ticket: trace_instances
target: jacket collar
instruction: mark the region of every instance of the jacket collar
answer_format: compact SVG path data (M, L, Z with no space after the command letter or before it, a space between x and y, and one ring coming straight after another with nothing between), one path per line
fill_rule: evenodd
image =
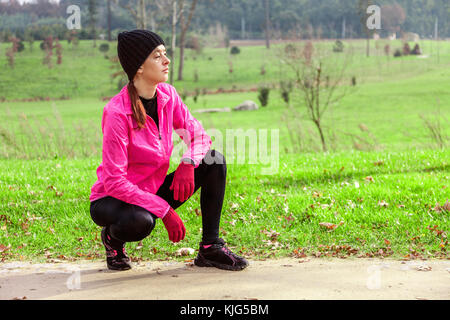
M127 114L133 114L130 97L128 92L127 85L125 85L121 90L119 94L122 96L123 100L123 106L126 113ZM159 83L156 88L157 94L157 99L158 109L163 108L166 104L170 97L165 93L164 93L161 88Z

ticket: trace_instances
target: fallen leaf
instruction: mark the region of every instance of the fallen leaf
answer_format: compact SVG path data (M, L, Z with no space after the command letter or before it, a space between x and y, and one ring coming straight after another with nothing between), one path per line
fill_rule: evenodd
M28 298L26 296L22 296L20 297L15 297L11 299L13 300L25 300Z
M447 200L446 202L442 207L444 210L449 211L450 211L450 202Z
M386 245L390 245L391 242L389 240L385 239L384 240L384 241Z
M388 203L383 200L381 201L379 201L378 204L379 206L383 207L387 207L390 205Z
M180 248L180 249L176 251L175 255L178 256L188 256L194 254L195 250L191 248Z
M421 265L419 267L418 265L415 269L418 271L430 271L432 270L431 266Z
M365 180L370 182L374 182L374 180L372 176L368 176L364 178L366 179Z
M330 230L334 230L345 222L341 221L338 225L331 223L327 222L323 222L319 223L319 225L326 228Z
M314 191L312 195L313 198L317 198L321 197L321 194L318 192Z
M7 246L0 244L0 253L3 252L4 252L10 249L11 247L10 243L8 246Z

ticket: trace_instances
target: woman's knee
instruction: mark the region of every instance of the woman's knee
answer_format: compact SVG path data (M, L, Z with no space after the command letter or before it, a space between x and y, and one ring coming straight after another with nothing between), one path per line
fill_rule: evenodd
M216 150L213 149L208 151L203 160L203 162L209 167L207 168L213 169L219 173L225 176L226 176L226 171L227 169L225 157L223 154Z
M135 210L132 212L125 213L123 218L118 221L117 223L110 226L110 231L112 236L123 241L128 242L135 241L139 241L147 237L151 233L155 226L156 222L156 217L146 210L135 205Z

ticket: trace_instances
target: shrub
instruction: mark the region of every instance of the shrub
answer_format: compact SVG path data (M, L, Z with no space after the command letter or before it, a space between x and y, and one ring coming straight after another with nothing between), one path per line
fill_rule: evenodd
M403 47L403 55L408 55L412 52L411 51L409 44L406 42Z
M422 54L421 50L419 46L419 44L415 44L415 45L412 51L411 52L412 55L420 55Z
M390 54L390 45L388 44L387 43L384 47L384 52L386 56L389 56Z
M233 46L230 51L231 54L235 55L240 53L240 49L236 46Z
M17 48L17 52L22 52L24 49L25 48L23 43L21 40L19 43L18 41Z
M402 51L400 49L396 49L394 53L394 57L401 57L402 55Z
M269 87L261 86L263 87L259 87L258 90L259 94L258 95L258 99L263 107L267 106L269 98L270 89Z
M195 104L196 102L197 104L197 100L200 94L200 89L198 88L196 88L194 94L193 99Z
M293 84L292 86L292 81L283 81L283 79L280 83L280 87L282 99L287 103L289 103L290 97L290 93L292 90Z
M198 54L201 54L204 46L202 41L200 37L196 35L189 35L185 41L185 48L192 49Z
M106 52L109 51L109 44L107 43L103 43L99 46L99 50L102 52Z
M194 82L198 82L199 78L198 71L196 68L194 71Z
M297 51L296 47L292 44L287 44L284 49L286 55L289 56L293 56L295 55Z
M343 41L337 40L336 41L333 47L333 52L335 52L339 53L344 51L344 46L342 42Z
M260 74L263 75L266 73L266 70L264 65L262 65L260 69Z

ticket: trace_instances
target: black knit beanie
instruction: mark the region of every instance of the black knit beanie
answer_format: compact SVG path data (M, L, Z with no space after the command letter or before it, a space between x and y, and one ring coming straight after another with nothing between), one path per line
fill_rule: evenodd
M121 32L118 36L118 43L117 48L119 60L130 81L132 81L137 71L147 58L150 53L157 47L162 44L165 45L164 41L160 36L153 32L146 30L137 29L136 30Z

